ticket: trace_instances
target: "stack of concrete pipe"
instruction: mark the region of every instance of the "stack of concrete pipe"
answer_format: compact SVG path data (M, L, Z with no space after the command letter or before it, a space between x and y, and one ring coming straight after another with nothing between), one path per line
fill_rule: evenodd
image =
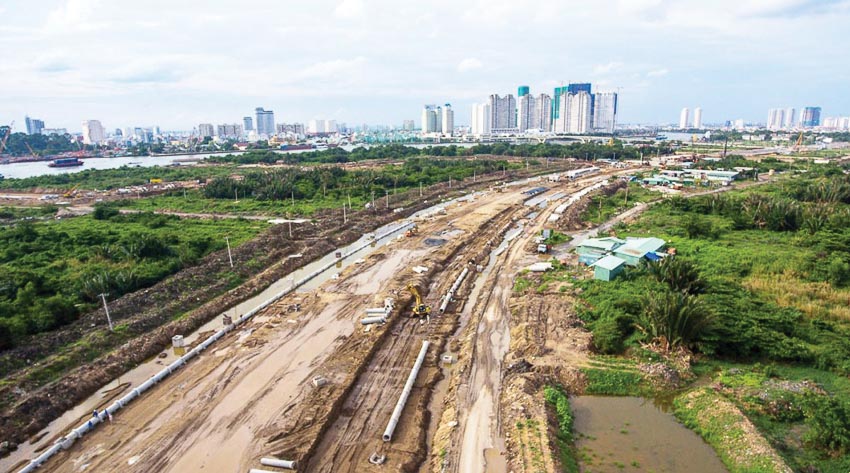
M227 325L185 354L119 399L105 409L101 411L60 439L53 445L21 469L18 473L29 473L34 471L61 450L70 448L77 439L81 438L90 431L156 384L180 368L215 342L244 322L301 286L335 265L335 260L301 279L291 287L281 291L252 310L239 317L232 325ZM408 222L377 237L374 240L379 240L399 231L409 228L414 223ZM371 245L370 241L357 246L343 255L341 260Z

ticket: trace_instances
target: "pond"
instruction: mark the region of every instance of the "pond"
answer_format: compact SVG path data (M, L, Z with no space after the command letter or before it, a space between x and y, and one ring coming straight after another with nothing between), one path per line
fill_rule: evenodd
M622 472L686 473L723 473L727 471L714 450L695 433L679 423L671 413L667 412L668 403L656 403L652 400L635 397L579 396L570 399L575 418L574 429L581 472L587 473Z

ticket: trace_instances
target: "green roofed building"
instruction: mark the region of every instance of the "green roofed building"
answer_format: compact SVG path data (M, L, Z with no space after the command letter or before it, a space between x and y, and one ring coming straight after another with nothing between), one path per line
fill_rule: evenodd
M623 260L630 266L637 266L643 258L648 256L652 259L658 259L655 253L664 247L666 243L664 240L653 237L647 238L627 238L625 243L619 246L613 250L613 255Z
M626 261L613 255L608 255L592 264L594 268L594 279L605 281L610 281L612 280L625 269Z

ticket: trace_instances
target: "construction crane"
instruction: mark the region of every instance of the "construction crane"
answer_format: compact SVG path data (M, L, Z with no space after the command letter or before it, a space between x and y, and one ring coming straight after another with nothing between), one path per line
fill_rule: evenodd
M77 192L79 187L79 184L75 184L74 186L65 193L63 195L64 198L73 198L77 196Z
M37 155L36 154L30 145L25 140L24 143L26 147L29 151L31 155L34 159L37 159Z
M800 133L792 149L792 151L797 152L802 147L803 143L803 132L800 132Z
M5 135L0 142L0 153L2 153L5 149L6 143L8 139L11 134L14 123L14 121L12 121L6 130L6 134Z
M415 304L412 313L412 315L421 319L429 318L431 310L430 306L426 305L422 300L421 296L418 289L412 283L408 283L407 288L415 298Z

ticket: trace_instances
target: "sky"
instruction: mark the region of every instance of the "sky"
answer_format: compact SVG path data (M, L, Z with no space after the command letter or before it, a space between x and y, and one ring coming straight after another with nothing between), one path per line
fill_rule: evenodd
M675 123L682 107L702 107L704 123L742 119L765 122L768 108L822 106L824 115L850 115L850 0L427 0L254 0L248 1L0 0L0 124L16 120L15 130L23 130L24 115L45 120L47 126L79 131L83 119L100 119L106 128L159 125L163 130L190 130L199 123L237 123L259 106L274 110L276 123L331 119L351 125L400 125L404 119L420 120L422 104L453 104L456 124L470 124L472 103L483 102L489 94L516 94L517 85L530 85L532 93L552 93L554 87L568 82L592 82L595 90L620 90L620 123Z

